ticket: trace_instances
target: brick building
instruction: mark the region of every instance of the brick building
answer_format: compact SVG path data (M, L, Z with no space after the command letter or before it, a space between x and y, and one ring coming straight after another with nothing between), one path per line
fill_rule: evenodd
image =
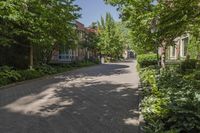
M75 23L77 31L78 36L78 40L79 40L77 45L73 45L76 47L72 48L68 48L68 47L64 45L59 45L61 46L56 47L52 54L52 61L50 62L57 63L66 63L74 61L81 61L83 60L92 58L95 54L87 48L87 44L89 40L88 39L88 34L92 32L92 33L96 33L96 31L95 29L87 28L81 23L77 21Z

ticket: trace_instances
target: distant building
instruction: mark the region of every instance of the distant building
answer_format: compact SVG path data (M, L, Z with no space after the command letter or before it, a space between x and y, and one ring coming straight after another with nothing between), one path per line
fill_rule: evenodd
M181 36L176 38L174 41L174 45L168 47L166 53L166 55L167 59L172 60L185 59L188 53L189 37L190 37L189 34L185 34ZM160 47L158 52L160 56L162 54L163 50L163 49L164 48Z
M92 32L92 33L96 33L97 31L95 29L87 28L81 23L77 21L75 23L77 31L79 42L74 48L68 48L68 47L64 45L60 45L56 47L52 54L52 61L50 62L57 63L66 63L74 61L81 61L83 60L93 58L90 56L95 56L95 54L87 48L87 44L89 40L88 39L88 34Z
M168 49L168 54L167 52L168 58L169 59L176 59L174 60L178 59L182 59L186 58L186 57L188 53L187 54L189 42L189 34L186 34L182 36L175 39L174 41L175 45L174 46L170 46Z

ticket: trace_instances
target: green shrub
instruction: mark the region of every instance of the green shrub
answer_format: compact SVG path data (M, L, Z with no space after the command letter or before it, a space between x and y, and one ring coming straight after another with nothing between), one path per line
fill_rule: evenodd
M148 83L152 88L155 84L158 89L158 93L146 93L149 94L145 96L141 103L142 113L145 119L146 123L145 132L156 132L160 133L169 132L173 131L179 133L188 133L192 132L193 133L200 132L200 103L200 83L192 77L190 76L191 80L185 79L183 75L179 74L174 70L164 70L159 73L154 73L150 70L144 70L141 74L141 79L150 83ZM152 80L151 77L155 77L156 81Z
M0 86L1 86L15 82L19 80L20 80L21 76L15 69L14 71L12 67L4 66L2 67L0 67Z
M200 71L196 71L194 74L194 79L199 80L200 80Z
M90 60L90 62L93 62L95 64L100 64L100 60L98 58L96 59Z
M167 127L175 129L179 129L182 132L193 133L200 132L200 107L200 103L199 99L200 93L193 92L195 91L193 90L188 90L188 92L186 91L176 92L172 98L171 96L171 100L169 106L168 104L169 113L169 117L167 121L166 122Z
M195 71L192 73L186 74L182 77L184 77L184 79L189 80L200 80L200 71Z
M35 70L42 74L43 75L48 75L57 73L57 70L51 66L49 65L43 65L35 67Z
M167 110L167 104L168 106L169 99L161 97L153 96L155 95L152 95L145 97L142 102L141 107L143 108L142 110L142 114L143 114L145 119L152 120L160 118L161 119L166 118L167 114L168 116L169 110L168 108Z
M156 54L141 54L143 55L138 55L137 60L138 63L141 68L142 68L154 65L154 66L157 65L157 58Z
M105 63L109 63L113 61L112 60L111 57L105 57L104 60Z
M94 64L96 64L90 61L82 61L80 62L74 62L70 64L61 64L47 65L43 65L34 67L34 69L20 70L15 70L11 67L5 66L0 67L0 86L6 85L11 83L16 82L33 79L38 78L43 76L48 75L59 73L71 70L75 68L87 66L89 66Z
M167 131L166 132L164 125L165 127L165 122L163 121L158 120L154 121L150 121L152 122L148 123L148 126L145 126L144 129L144 133L180 133L180 130L176 129L171 129Z
M79 63L81 62L78 61L74 61L70 63L70 66L75 67L79 67Z
M198 61L194 59L188 59L190 60L185 60L185 61L181 63L180 68L182 72L188 71L189 70L196 69L197 65L197 63Z
M198 60L196 66L197 64L196 69L199 70L200 70L200 60Z
M78 62L78 67L82 67L86 66L91 62L87 61L80 61L82 62Z
M19 71L19 72L21 76L21 81L28 80L36 78L38 78L44 75L44 73L42 73L34 69L29 69L27 70L23 70Z
M13 70L13 67L5 66L1 66L0 68L0 72L6 71L10 71Z
M144 91L144 95L146 91L147 94L148 93L149 93L153 94L158 92L158 90L156 80L156 75L157 71L156 70L151 68L151 67L143 69L140 71L140 77L142 81L143 87L145 88Z

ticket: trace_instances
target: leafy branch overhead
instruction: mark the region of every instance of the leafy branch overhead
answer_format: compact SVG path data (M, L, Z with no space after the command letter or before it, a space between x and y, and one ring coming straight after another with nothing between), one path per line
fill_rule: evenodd
M3 45L20 44L27 45L44 44L52 45L56 43L60 43L67 44L68 39L74 38L75 30L72 22L80 16L77 12L81 9L76 5L74 5L73 0L29 0L28 1L24 0L11 0L7 1L0 1L0 35L1 33L0 44Z
M121 12L122 20L127 23L127 27L131 29L131 33L134 47L139 48L146 49L146 51L150 50L154 44L155 40L159 46L162 46L164 40L166 45L172 45L175 38L182 35L186 32L189 32L193 34L199 32L199 28L200 18L200 7L199 0L172 0L168 1L164 0L159 0L159 2L155 0L133 0L129 1L119 0L104 0L108 3L118 7L118 10Z

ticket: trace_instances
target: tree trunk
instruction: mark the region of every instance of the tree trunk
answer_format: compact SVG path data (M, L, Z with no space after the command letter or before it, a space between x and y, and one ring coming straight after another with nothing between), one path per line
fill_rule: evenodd
M181 47L180 49L181 46L180 41L178 45L176 46L178 46L177 50L178 48L177 52L176 56L177 54L177 60L180 60L180 51Z
M156 49L157 59L157 64L159 68L160 66L160 60L159 51L159 47L155 42Z
M49 64L52 58L53 50L55 49L51 50L48 54L46 59L45 64Z
M29 54L30 58L29 60L30 60L29 64L29 68L32 69L33 69L33 47L34 46L30 45L30 56Z
M165 57L166 53L166 46L164 44L162 48L161 59L161 67L164 68L166 67L166 55Z
M200 48L198 44L197 46L197 52L198 50L197 56L197 60L200 60Z

